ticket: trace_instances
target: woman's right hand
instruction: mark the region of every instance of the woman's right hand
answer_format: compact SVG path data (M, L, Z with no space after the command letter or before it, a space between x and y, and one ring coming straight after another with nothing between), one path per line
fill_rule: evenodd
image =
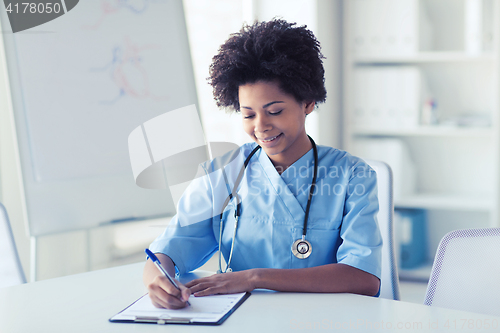
M151 260L147 260L144 270L143 279L144 283L147 288L150 298L154 306L159 308L176 309L187 307L187 301L191 293L189 289L179 282L177 280L176 282L180 289L179 291L168 279L168 278L161 273ZM160 254L156 254L158 258L169 274L174 275L175 269L172 261L168 256Z
M164 276L157 275L153 280L147 287L149 294L151 300L154 306L159 308L176 309L183 308L187 306L186 300L188 300L191 293L190 290L180 283L181 282L175 281L181 290L180 291L172 285L168 279Z

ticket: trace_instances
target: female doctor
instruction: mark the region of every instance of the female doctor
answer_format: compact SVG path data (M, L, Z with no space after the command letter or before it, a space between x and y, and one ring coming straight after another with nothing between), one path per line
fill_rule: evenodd
M259 288L293 292L350 293L375 295L379 292L382 242L376 219L378 208L376 174L364 161L341 150L315 144L305 131L305 120L317 104L325 101L324 72L319 43L311 31L282 20L275 19L244 27L240 32L232 35L220 48L211 65L209 78L218 107L231 107L242 116L243 128L253 141L232 152L200 165L200 177L193 180L178 203L177 214L163 233L149 246L170 274L182 274L200 267L219 249L228 264L224 268L219 262L219 274L191 281L177 290L148 259L142 278L156 307L179 308L186 306L187 297L243 292Z

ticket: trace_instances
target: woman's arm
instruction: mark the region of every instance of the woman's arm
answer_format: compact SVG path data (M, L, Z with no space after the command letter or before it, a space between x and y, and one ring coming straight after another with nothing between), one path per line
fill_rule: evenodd
M146 286L151 281L157 276L161 276L162 274L151 260L147 260L144 268L143 275L143 281ZM159 253L155 254L160 261L162 265L173 278L175 275L175 267L170 257L166 255Z
M343 241L336 253L338 262L309 268L287 269L265 269L261 268L223 274L192 281L186 285L195 296L223 293L232 293L252 290L258 288L269 289L278 291L299 292L353 293L372 296L377 294L380 286L380 281L377 277L380 273L380 267L382 240L375 217L378 211L376 173L364 162L356 160L358 164L346 167L352 170L346 190L346 198L340 235Z
M310 268L290 269L268 269L262 268L230 273L214 275L210 277L194 280L186 284L186 285L195 296L204 296L214 294L219 294L234 293L253 290L258 288L269 289L278 291L297 292L340 293L352 293L373 296L377 294L380 284L380 280L374 275L348 265L335 263Z
M171 284L168 278L163 275L151 260L147 260L143 273L143 281L148 290L149 295L154 306L161 308L167 308L171 309L182 308L188 304L186 302L190 295L190 290L179 282L176 282L181 290L180 291ZM172 277L175 275L175 269L173 261L168 256L158 253L156 255L162 265Z

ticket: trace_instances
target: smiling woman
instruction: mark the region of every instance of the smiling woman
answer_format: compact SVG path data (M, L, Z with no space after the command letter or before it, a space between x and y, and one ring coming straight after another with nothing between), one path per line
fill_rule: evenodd
M282 92L278 82L259 81L239 86L239 100L243 121L244 130L256 143L262 147L277 169L280 174L313 147L305 132L305 117L312 112L315 105L314 101L304 102L297 102L293 96Z
M254 142L245 144L236 150L199 166L201 176L192 182L179 202L177 213L164 233L155 240L150 247L171 274L177 271L182 274L200 267L219 249L229 265L225 268L219 267L219 272L230 272L192 281L178 290L161 275L150 261L146 263L143 277L153 303L157 307L175 308L184 307L190 295L199 296L247 291L257 288L299 292L348 292L375 296L379 291L382 242L376 219L378 208L376 174L364 161L344 151L316 144L306 133L305 120L317 104L325 101L324 72L319 42L306 27L276 19L269 22L257 22L230 36L213 59L209 79L218 106L228 108L241 113L244 130ZM346 171L341 173L326 173L317 171L337 167Z

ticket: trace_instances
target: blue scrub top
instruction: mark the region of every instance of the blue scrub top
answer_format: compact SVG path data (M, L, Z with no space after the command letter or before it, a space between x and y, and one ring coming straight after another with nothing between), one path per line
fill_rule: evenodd
M241 199L241 213L237 228L231 268L235 271L257 268L303 268L335 263L347 264L372 274L380 278L382 240L376 217L378 209L376 174L363 160L338 149L317 145L319 162L316 190L312 199L307 227L306 239L312 244L312 253L307 259L297 259L290 250L294 241L301 238L308 195L314 171L314 156L312 148L280 175L265 152L261 149L253 156L245 171L237 192ZM220 213L224 202L233 188L245 160L257 144L249 143L232 152L201 165L197 179L193 180L179 201L176 214L164 232L150 246L151 251L168 255L174 262L180 274L199 268L218 250L220 226ZM223 214L222 255L228 260L234 231L236 200L234 196Z

